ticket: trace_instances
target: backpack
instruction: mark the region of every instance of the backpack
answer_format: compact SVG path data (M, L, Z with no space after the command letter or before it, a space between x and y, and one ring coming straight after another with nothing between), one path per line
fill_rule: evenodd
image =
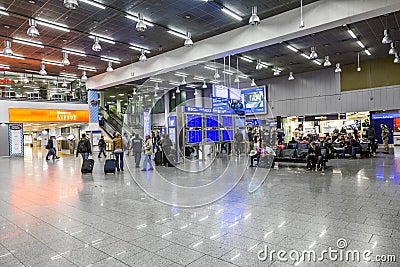
M78 144L78 146L77 150L79 153L83 153L87 152L86 140L81 140Z

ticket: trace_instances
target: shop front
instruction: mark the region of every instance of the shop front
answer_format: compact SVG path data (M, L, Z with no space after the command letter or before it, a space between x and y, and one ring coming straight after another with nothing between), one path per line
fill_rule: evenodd
M394 111L388 111L380 113L375 112L371 115L372 123L373 126L377 134L379 142L382 143L382 141L381 134L382 130L380 126L381 124L385 124L389 129L390 133L391 133L389 137L389 144L400 145L400 113L399 109Z

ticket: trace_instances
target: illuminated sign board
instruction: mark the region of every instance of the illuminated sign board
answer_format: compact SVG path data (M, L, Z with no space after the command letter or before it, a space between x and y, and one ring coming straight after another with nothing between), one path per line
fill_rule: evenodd
M9 108L9 121L12 122L67 122L71 123L78 122L86 123L89 122L89 110L65 110L43 109L35 109L13 108Z

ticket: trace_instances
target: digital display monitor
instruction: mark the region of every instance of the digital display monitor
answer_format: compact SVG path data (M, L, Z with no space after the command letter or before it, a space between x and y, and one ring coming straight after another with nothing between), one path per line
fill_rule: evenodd
M188 114L187 117L187 127L194 128L201 128L202 126L202 119L201 115Z
M260 88L255 88L246 90L242 90L242 96L244 101L244 107L246 114L262 113L266 113L267 109L266 108L266 102L265 87L258 87Z
M230 94L230 99L235 100L239 100L240 102L241 98L241 90L239 89L234 88L230 88L229 92Z
M233 141L233 136L234 138L233 131L234 130L222 130L222 140L223 142L228 141Z
M206 142L219 142L219 130L206 130Z
M212 115L210 116L206 116L206 127L211 128L215 128L219 127L218 118L218 116L214 116Z
M193 144L202 143L203 135L202 130L195 130L191 131L187 131L187 143L189 144Z
M225 86L216 84L214 85L213 96L215 97L228 99L229 93L229 88Z
M221 123L222 127L233 127L233 118L230 116L222 116L221 119Z

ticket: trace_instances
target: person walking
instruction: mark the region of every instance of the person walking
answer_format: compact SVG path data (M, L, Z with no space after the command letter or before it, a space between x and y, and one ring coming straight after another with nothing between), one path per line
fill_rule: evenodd
M105 150L106 144L106 143L104 139L104 136L101 136L100 140L99 138L98 146L100 150L98 157L99 158L101 158L101 154L103 154L105 158L106 156Z
M381 124L382 134L382 140L384 144L384 152L382 153L389 154L389 146L388 141L389 143L390 132L388 128L385 124Z
M79 154L81 154L83 160L87 160L92 153L91 147L90 140L86 138L86 134L83 133L77 147L76 157L78 157Z
M138 168L140 167L141 157L142 153L143 139L138 136L140 135L136 133L134 138L131 139L131 145L132 153L135 158L135 162L136 168Z
M370 147L372 155L375 156L376 150L376 144L375 142L376 138L376 134L375 130L372 126L371 124L370 124L366 131L366 135L370 142Z
M126 151L127 151L129 157L129 138L128 133L125 132L123 135L122 142L123 146L123 150Z
M171 149L173 145L171 140L168 134L164 134L161 140L160 139L160 144L162 148L163 158L163 162L161 163L165 166L169 166L170 164L169 158L171 153Z
M52 156L52 159L57 159L61 158L56 155L55 142L55 137L53 136L51 136L48 141L48 144L46 145L46 149L48 149L48 152L46 156L46 160L50 160L50 158L48 157Z
M148 170L153 170L153 167L151 161L151 157L152 153L153 143L151 139L150 135L146 135L145 144L144 142L143 148L145 155L143 163L143 167L142 171L146 171L147 166L147 162L150 166L150 169Z
M118 172L120 171L124 171L124 163L123 159L124 157L123 140L119 133L116 133L115 137L113 140L113 152L115 156L115 166Z
M235 135L234 134L235 149L236 155L240 155L241 154L243 149L242 148L243 141L244 137L243 139L243 134L241 133L239 129L237 129Z

